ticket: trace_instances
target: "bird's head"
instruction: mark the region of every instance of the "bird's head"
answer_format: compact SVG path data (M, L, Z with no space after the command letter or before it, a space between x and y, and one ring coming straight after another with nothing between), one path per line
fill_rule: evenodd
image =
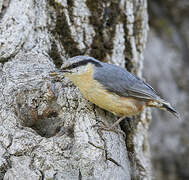
M86 56L74 56L76 57L69 58L61 67L61 71L66 75L79 75L87 71L88 67L91 65L98 66L96 67L101 66L102 66L100 61L99 61L92 57Z
M53 76L61 75L70 77L71 76L77 76L82 74L86 72L91 65L94 67L101 67L102 65L102 63L94 58L89 56L77 56L70 58L65 62L63 64L60 69L54 72L51 72L50 75Z

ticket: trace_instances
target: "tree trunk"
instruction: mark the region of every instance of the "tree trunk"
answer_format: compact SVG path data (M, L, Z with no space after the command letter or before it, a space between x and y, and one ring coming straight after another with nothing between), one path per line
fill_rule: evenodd
M57 0L0 0L0 7L0 106L0 178L5 179L61 179L97 179L106 180L146 179L150 179L150 171L149 150L147 132L150 116L146 111L131 121L132 128L123 122L122 129L126 131L126 139L120 134L113 132L98 131L93 125L106 121L110 124L114 122L117 117L97 107L83 98L79 90L68 80L63 78L61 83L54 80L49 76L49 72L60 66L69 57L77 55L89 55L101 60L122 66L141 77L143 58L143 52L145 45L148 28L147 21L148 21L146 0L139 1L131 0L115 0L107 1L79 0L75 1Z

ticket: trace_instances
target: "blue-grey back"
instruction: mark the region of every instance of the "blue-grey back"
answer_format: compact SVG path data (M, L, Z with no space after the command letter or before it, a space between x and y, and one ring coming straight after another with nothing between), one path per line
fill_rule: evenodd
M95 67L94 78L96 80L100 83L108 90L121 96L126 97L134 97L144 99L159 99L159 97L156 93L154 89L149 85L134 75L130 73L125 69L115 65L111 64L103 63L101 61L102 66L100 67Z

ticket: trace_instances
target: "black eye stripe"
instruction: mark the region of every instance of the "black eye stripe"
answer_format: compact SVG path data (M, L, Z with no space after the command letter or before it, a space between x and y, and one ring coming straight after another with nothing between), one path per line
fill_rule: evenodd
M99 62L88 59L85 60L71 64L71 65L63 69L73 69L77 67L87 65L85 64L91 63L98 67L102 67L102 66Z

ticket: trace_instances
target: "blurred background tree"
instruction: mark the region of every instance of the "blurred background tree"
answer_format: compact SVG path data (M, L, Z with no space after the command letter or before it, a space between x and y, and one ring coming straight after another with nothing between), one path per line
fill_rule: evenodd
M181 180L189 179L189 123L189 58L189 0L150 0L148 5L150 24L150 31L148 37L147 47L145 51L144 71L144 75L148 82L164 97L169 101L173 103L180 113L183 121L179 121L167 113L154 109L152 112L152 120L150 128L150 139L152 160L155 179L162 180Z

